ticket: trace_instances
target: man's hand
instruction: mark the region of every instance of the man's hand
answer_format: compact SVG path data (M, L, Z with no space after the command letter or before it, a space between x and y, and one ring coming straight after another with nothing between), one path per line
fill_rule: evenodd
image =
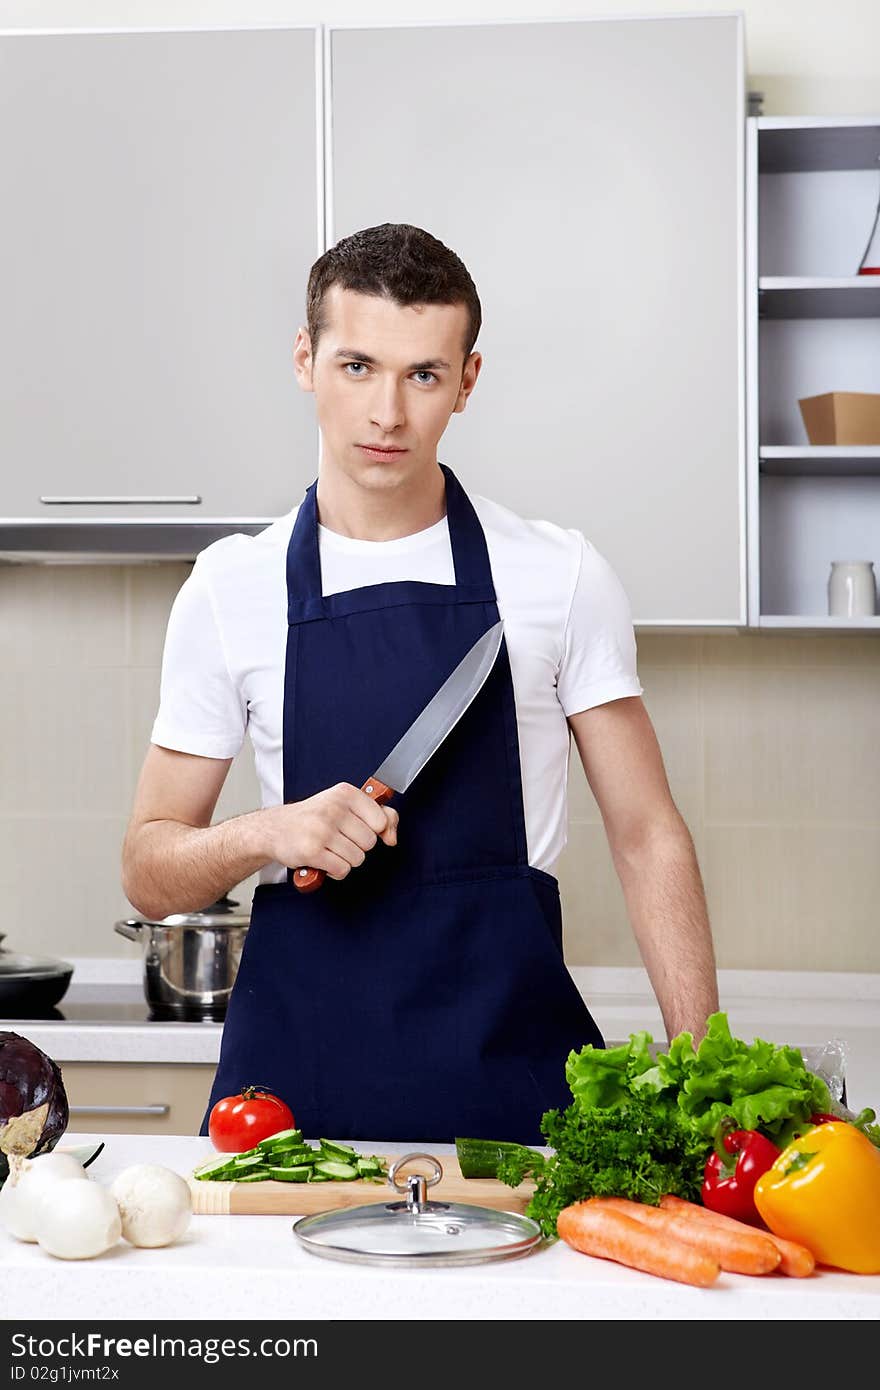
M343 880L352 869L361 865L380 837L387 846L397 844L398 812L392 808L379 805L361 790L348 783L340 783L302 801L267 809L262 813L264 841L268 860L275 860L291 868L306 867L322 870L332 879Z
M302 801L243 814L215 824L210 822L232 759L212 759L151 745L145 758L123 847L123 888L130 902L143 914L158 921L172 913L202 909L275 859L289 868L310 867L323 870L330 878L341 879L361 863L380 837L389 846L397 842L398 811L379 805L355 786L341 783Z

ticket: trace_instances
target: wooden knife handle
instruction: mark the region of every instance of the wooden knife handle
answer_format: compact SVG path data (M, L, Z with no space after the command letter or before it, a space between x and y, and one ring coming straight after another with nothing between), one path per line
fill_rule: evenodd
M293 881L298 891L305 893L312 892L319 888L323 882L326 875L324 871L307 867L302 867L294 870ZM375 778L369 778L360 789L379 804L386 804L394 794L394 790Z

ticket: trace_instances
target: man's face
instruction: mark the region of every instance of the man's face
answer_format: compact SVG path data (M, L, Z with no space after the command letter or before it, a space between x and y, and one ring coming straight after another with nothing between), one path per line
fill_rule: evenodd
M427 478L437 467L437 446L452 414L462 412L481 366L481 354L472 352L465 363L462 346L467 326L467 310L463 304L401 306L386 298L360 293L331 285L323 304L326 323L313 361L308 330L300 327L294 349L294 363L300 387L315 393L317 414L323 442L322 471L345 475L351 482L370 490L391 489ZM367 452L370 446L399 450L385 454Z

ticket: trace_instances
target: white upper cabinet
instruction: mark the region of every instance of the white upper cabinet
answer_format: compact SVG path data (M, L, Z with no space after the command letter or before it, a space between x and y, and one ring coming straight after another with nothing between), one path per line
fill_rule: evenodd
M640 624L738 625L745 622L743 299L743 17L736 14L615 20L42 33L0 34L0 277L0 553L192 554L224 531L257 530L297 502L319 467L314 397L299 390L291 362L310 267L325 247L356 230L390 220L419 224L459 252L475 279L483 307L483 368L465 413L452 417L439 453L469 487L518 511L582 530L616 567Z
M743 194L744 95L742 19L738 16L331 28L331 145L328 151L328 242L384 221L419 224L458 252L475 280L483 308L482 370L465 412L452 418L439 451L467 487L523 513L580 529L610 560L627 588L637 624L739 624L746 622L744 505Z
M109 530L126 546L119 522L158 521L202 525L216 519L271 519L289 507L316 472L317 440L313 398L298 390L291 361L296 328L303 321L307 272L322 248L319 74L320 31L313 26L263 29L35 34L9 33L0 37L0 168L2 172L0 362L0 549L26 547L33 532L47 549L65 548L62 520L75 536ZM167 549L167 527L146 548Z

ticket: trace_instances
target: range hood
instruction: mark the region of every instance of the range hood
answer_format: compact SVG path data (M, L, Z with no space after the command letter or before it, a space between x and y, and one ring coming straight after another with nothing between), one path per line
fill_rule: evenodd
M0 520L0 564L127 564L145 562L193 560L199 552L216 540L231 534L257 535L277 518L250 518L239 519L208 519L198 523L163 518L155 521L141 519L123 520L116 518L84 520L20 521Z

